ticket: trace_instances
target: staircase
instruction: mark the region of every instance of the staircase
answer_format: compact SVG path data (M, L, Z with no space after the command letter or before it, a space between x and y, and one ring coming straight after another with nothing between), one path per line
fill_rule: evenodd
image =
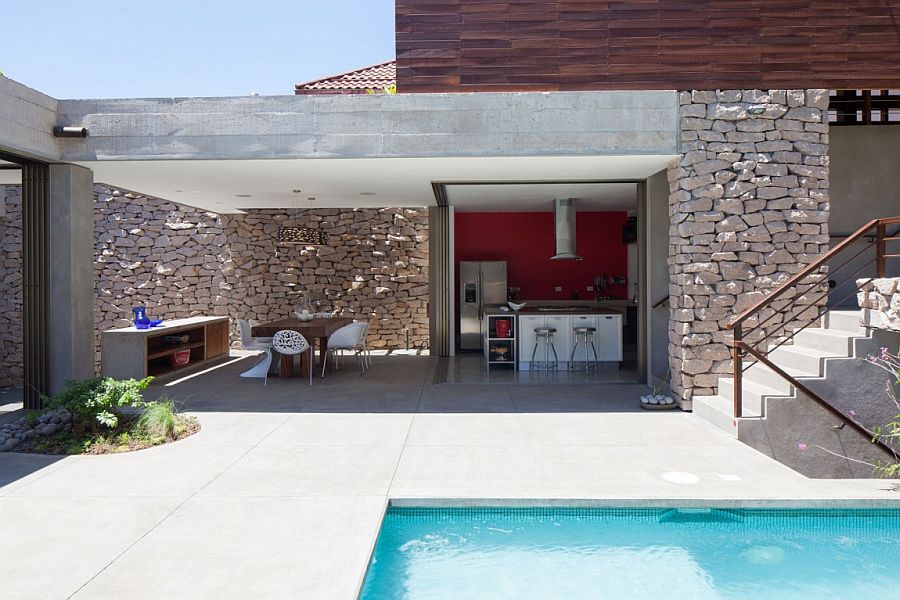
M852 300L859 286L886 276L889 260L900 259L900 252L888 245L900 243L900 216L872 220L786 280L727 323L725 328L732 332L732 377L719 377L717 396L693 396L693 414L808 477L873 477L873 465L900 460L900 453L883 439L873 439L872 430L894 417L881 412L894 406L883 401L885 373L858 360L874 350L884 332L873 330L872 338L859 324L859 311L828 310L828 304L839 306ZM823 461L819 453L830 457Z
M791 345L783 345L771 351L768 355L771 360L786 372L803 384L815 389L828 381L828 363L838 360L856 360L853 343L862 338L868 338L867 331L859 325L859 311L830 311L823 317L819 327L809 327L796 334ZM756 362L744 372L741 417L734 418L734 378L721 376L718 381L718 394L714 396L693 396L693 415L725 432L738 438L742 421L766 419L767 408L770 403L796 398L796 391L793 385L762 363Z

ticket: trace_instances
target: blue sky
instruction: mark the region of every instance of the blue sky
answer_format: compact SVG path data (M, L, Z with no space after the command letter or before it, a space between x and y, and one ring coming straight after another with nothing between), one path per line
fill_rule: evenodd
M292 94L294 84L394 58L393 0L177 0L1 0L0 71L11 78L57 98L212 96L269 95Z

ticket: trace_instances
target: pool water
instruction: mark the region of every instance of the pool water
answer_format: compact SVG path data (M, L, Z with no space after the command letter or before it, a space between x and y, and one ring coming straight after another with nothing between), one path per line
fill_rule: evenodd
M543 508L390 508L385 516L360 598L364 600L523 599L736 599L800 599L897 597L900 589L900 510L731 510Z

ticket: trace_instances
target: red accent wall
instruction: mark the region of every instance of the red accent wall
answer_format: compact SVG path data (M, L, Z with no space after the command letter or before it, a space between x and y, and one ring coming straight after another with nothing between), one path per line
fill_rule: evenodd
M554 216L553 212L487 213L464 212L455 214L455 236L456 274L458 286L458 262L470 260L507 260L508 287L521 287L521 299L569 299L573 290L577 290L581 299L593 299L593 293L586 291L586 287L592 285L594 276L601 275L627 277L627 247L622 241L622 228L627 216L626 212L578 212L576 219L577 252L584 257L584 261L552 261L548 259L555 254L555 237ZM623 285L611 286L608 294L622 298L628 297L628 282ZM563 292L554 292L554 286L562 286Z

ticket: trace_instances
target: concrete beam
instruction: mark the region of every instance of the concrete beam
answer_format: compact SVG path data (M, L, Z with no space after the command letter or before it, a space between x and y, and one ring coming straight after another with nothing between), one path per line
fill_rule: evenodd
M84 140L64 140L60 158L65 161L188 159L333 158L604 155L673 154L678 151L678 100L676 92L663 91L611 92L505 93L248 97L100 100L60 100L60 122L88 127L91 136Z
M52 135L52 129L57 123L58 101L48 96L0 75L0 152L43 161L55 161L59 159L58 140Z

